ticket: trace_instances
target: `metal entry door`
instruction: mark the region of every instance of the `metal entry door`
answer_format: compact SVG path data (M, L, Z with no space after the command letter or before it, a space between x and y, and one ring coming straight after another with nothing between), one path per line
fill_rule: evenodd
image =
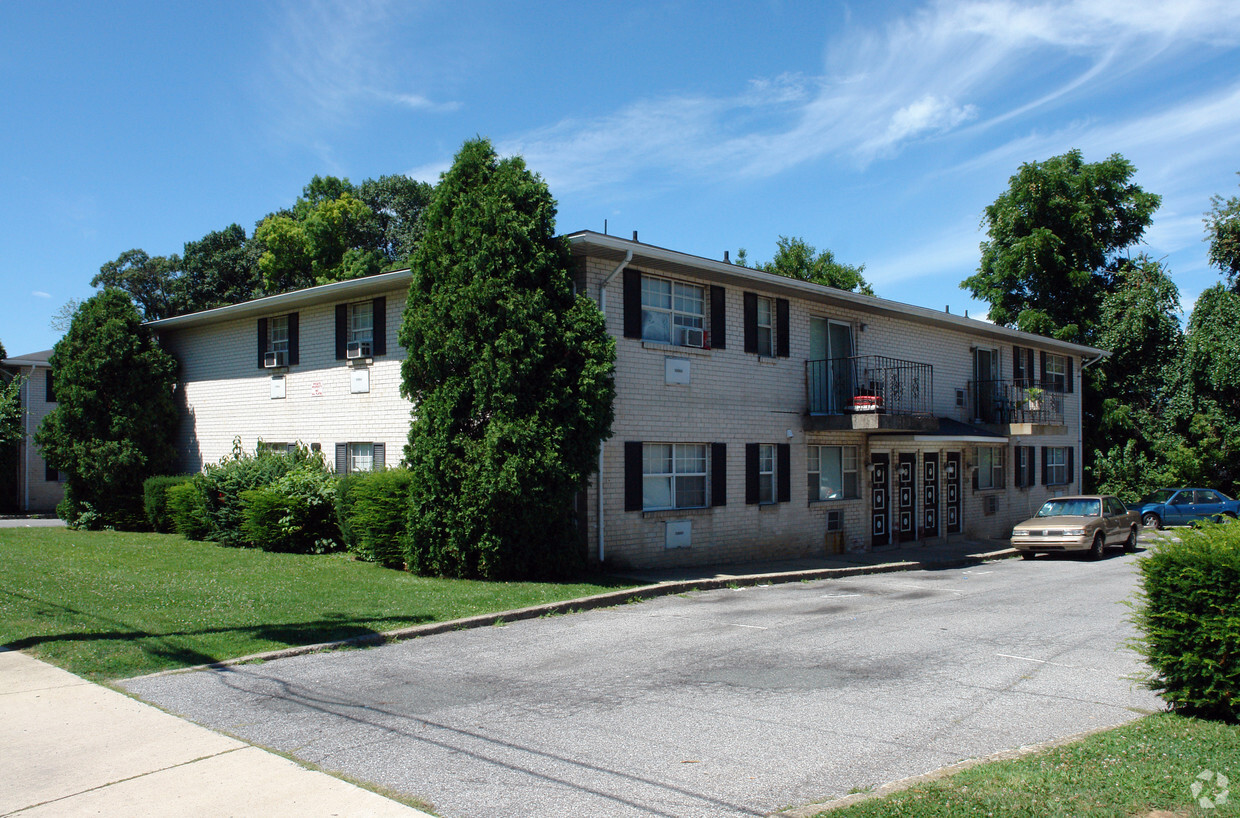
M935 452L925 452L923 456L923 520L924 536L928 538L938 537L940 533L939 524L939 454Z
M891 541L889 521L890 517L890 477L889 473L890 461L889 453L871 454L872 469L872 546L888 545Z
M944 473L944 481L946 496L945 510L946 514L946 530L948 534L960 533L962 529L961 498L961 485L962 465L960 452L947 452Z
M897 511L898 537L900 543L917 540L916 484L917 453L905 452L898 454L897 486L898 492L898 507Z

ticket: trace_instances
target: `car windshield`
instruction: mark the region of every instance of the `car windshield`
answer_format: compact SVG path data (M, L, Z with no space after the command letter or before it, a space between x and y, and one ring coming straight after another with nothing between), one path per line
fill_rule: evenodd
M1175 489L1160 489L1143 498L1140 503L1145 504L1150 503L1157 504L1161 504L1166 503L1175 492Z
M1074 499L1051 500L1046 502L1035 515L1040 518L1045 517L1069 516L1082 517L1101 517L1101 501L1097 499L1089 499L1078 498Z

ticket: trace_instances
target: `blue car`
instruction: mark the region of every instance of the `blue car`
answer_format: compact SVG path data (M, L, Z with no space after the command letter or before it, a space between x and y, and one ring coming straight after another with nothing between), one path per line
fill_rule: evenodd
M1207 519L1220 522L1229 519L1236 519L1240 512L1240 502L1212 489L1194 488L1161 488L1131 507L1140 513L1143 526L1157 529L1165 526L1184 525Z

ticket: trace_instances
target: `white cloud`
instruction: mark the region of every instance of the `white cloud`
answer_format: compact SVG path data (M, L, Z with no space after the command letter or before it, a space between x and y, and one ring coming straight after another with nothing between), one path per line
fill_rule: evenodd
M36 290L31 293L33 297L49 299L51 298L51 294L43 291Z

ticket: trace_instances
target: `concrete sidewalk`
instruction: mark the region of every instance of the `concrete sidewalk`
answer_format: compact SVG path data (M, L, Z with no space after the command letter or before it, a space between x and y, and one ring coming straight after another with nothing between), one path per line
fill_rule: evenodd
M222 816L373 816L377 818L414 818L426 814L321 772L312 771L282 757L196 725L20 653L0 648L0 816L18 815L27 818L51 816Z

